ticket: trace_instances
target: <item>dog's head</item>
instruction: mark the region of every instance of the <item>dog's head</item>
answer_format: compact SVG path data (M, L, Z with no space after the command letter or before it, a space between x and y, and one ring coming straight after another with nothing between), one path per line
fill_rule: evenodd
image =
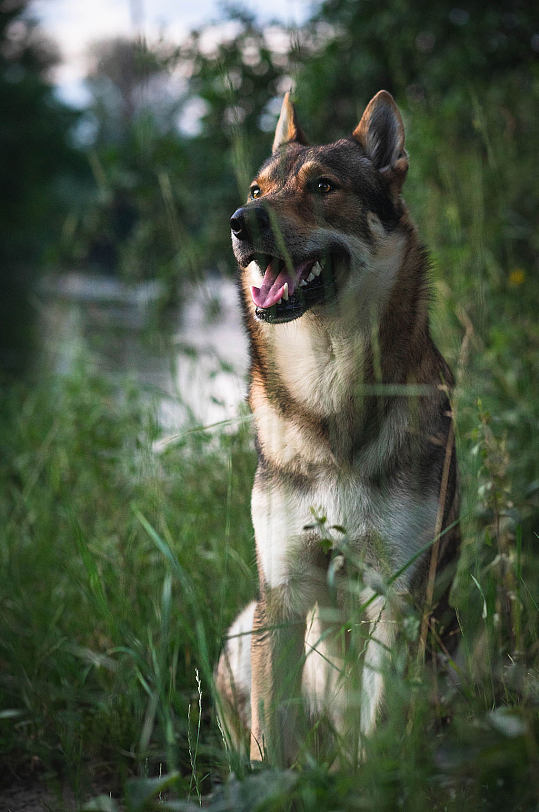
M272 156L265 162L251 184L248 201L235 211L230 221L233 249L240 267L250 273L252 305L256 318L271 323L287 322L302 316L308 309L322 307L335 301L353 275L361 274L377 244L397 226L403 214L400 191L409 164L404 147L404 128L398 108L389 93L381 90L370 102L352 136L324 146L309 146L297 120L296 112L288 94L285 96L275 134Z

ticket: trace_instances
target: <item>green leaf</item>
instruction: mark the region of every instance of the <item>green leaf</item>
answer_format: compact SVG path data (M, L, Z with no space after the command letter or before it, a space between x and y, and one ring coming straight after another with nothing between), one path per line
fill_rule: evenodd
M100 795L87 802L82 808L81 812L119 812L119 807L115 800L111 797L106 795Z
M133 779L127 782L126 792L128 809L132 812L143 812L148 806L149 802L159 794L170 788L180 777L178 772L173 772L166 775L154 778Z

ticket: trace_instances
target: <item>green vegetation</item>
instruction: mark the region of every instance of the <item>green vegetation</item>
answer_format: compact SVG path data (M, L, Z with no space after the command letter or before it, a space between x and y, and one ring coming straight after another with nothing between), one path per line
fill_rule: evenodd
M379 13L373 3L323 3L318 19L292 40L286 54L261 46L262 33L253 18L236 14L237 34L212 54L204 53L196 37L171 58L194 60L189 93L206 103L200 133L187 138L154 121L147 110L128 125L121 147L107 136L93 145L94 190L88 195L87 176L60 233L58 205L49 221L44 214L42 176L20 159L20 195L31 196L32 176L40 192L33 208L18 203L2 221L4 250L25 267L38 260L37 244L48 222L48 252L73 250L82 266L107 222L111 257L154 256L151 274L176 282L210 267L232 268L226 223L248 175L268 151L280 78L290 74L297 80L299 113L308 134L321 141L350 131L369 96L383 85L394 91L405 115L411 166L405 195L433 259L433 323L437 341L458 376L455 399L462 493L463 552L454 593L463 635L457 686L396 651L387 716L368 745L366 763L334 769L309 738L296 771L253 770L225 748L215 718L211 675L227 625L256 590L249 500L255 461L248 417L241 414L233 427L186 427L179 440L157 454L151 445L159 435L155 405L128 379L107 380L86 360L65 376L42 374L11 383L0 404L0 506L3 519L0 578L0 755L4 782L37 774L56 788L68 784L80 800L109 791L132 809L196 809L201 796L212 810L485 809L532 810L537 796L539 657L538 627L537 468L534 432L539 420L536 381L537 237L533 232L536 110L539 84L530 46L532 32L526 3L514 11L492 3L483 17L477 3L451 21L452 4L437 5L431 31L419 3L413 15L396 0ZM132 206L129 230L115 230L108 216L123 189ZM417 638L416 618L411 614L405 626L412 641ZM114 801L102 799L91 808L115 809ZM31 255L16 248L26 232ZM140 279L147 269L127 264ZM0 93L8 87L3 64Z
M3 622L0 733L4 762L15 770L30 766L29 758L69 774L70 780L83 781L88 769L104 770L116 788L127 773L152 771L159 760L169 768L189 764L187 713L197 693L197 668L204 685L204 725L210 716L209 684L224 630L239 604L253 594L252 532L247 519L254 462L244 427L231 435L194 431L157 457L150 448L157 431L150 408L141 404L140 394L125 383L115 388L83 367L68 377L46 382L30 393L17 388L3 404L1 498L4 517L1 596ZM195 700L192 736L198 724ZM208 745L201 744L201 760Z
M47 80L47 72L59 60L55 50L23 13L25 3L12 2L0 4L0 187L3 193L0 208L0 267L2 275L2 294L0 298L0 371L19 372L29 364L34 347L33 325L35 313L30 301L42 264L56 249L63 223L69 211L69 202L74 190L71 182L74 176L79 178L78 195L85 178L85 160L69 143L69 133L78 116L57 101Z

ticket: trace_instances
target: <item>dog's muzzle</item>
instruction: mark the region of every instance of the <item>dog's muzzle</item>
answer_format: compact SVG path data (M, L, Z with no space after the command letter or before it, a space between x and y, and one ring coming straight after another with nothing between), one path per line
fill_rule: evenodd
M260 287L251 286L251 294L255 309L255 316L260 320L276 324L290 321L299 318L310 308L334 298L336 291L336 266L347 264L342 249L333 247L303 256L283 255L282 250L285 244L284 235L278 240L273 229L274 219L264 205L250 203L237 209L230 219L230 224L234 251L240 267L246 268L252 261L256 263L262 278Z

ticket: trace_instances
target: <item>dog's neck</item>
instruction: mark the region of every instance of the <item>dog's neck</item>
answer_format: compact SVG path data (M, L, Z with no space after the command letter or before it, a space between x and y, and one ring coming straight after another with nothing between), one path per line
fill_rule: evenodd
M389 432L389 422L395 423L390 436L405 432L407 399L383 394L383 386L442 382L444 376L428 328L426 276L427 261L412 229L398 251L398 263L373 264L363 285L353 284L338 310L310 311L298 320L277 326L248 320L251 343L251 374L250 405L254 414L259 446L263 454L279 465L292 466L301 472L313 465L335 464L340 467L358 459L358 454ZM378 281L386 294L366 306L364 296ZM375 467L380 463L378 452L372 454ZM365 315L377 316L375 323Z
M253 386L262 386L270 400L292 402L315 419L325 419L351 408L360 416L358 403L374 385L417 383L430 375L430 364L425 365L425 359L432 351L427 315L428 297L426 283L427 261L413 228L407 225L370 255L367 268L358 273L352 271L337 303L309 311L299 319L278 325L252 321L250 326Z

